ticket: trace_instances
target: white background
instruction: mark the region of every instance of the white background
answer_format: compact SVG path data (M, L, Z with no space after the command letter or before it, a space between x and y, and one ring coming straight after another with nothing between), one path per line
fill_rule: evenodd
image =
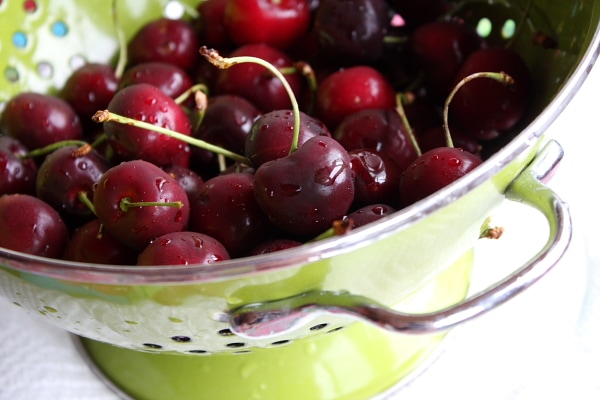
M506 304L486 315L454 330L445 344L445 350L426 370L403 386L392 398L413 399L440 398L470 400L571 398L581 400L600 399L600 386L597 382L597 373L600 369L600 254L596 231L600 221L596 207L596 199L600 157L600 130L598 126L600 90L600 72L596 67L575 98L550 129L565 149L565 157L550 185L570 206L574 222L574 236L570 248L560 264L537 284ZM74 349L68 334L41 321L30 317L0 298L0 400L112 400L116 398L90 371ZM531 243L526 235L517 239L525 251Z

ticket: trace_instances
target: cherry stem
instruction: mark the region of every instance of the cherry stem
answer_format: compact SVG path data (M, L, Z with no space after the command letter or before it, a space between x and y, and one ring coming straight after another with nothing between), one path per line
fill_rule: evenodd
M94 215L96 215L96 211L94 206L91 200L90 200L86 191L83 190L78 192L78 200L89 208Z
M45 155L50 153L63 147L70 146L91 147L87 142L79 140L65 140L63 141L59 141L38 149L33 150L27 153L22 155L21 158L33 158Z
M300 113L298 103L292 89L287 81L281 71L270 63L257 57L247 56L241 56L229 58L222 57L217 50L202 46L199 51L201 55L205 57L210 63L221 69L227 69L237 64L246 63L254 63L262 66L269 70L272 74L280 80L289 97L291 102L294 119L293 135L292 142L289 153L293 153L298 147L300 128Z
M407 96L402 93L398 93L396 97L396 111L400 117L408 137L418 156L421 156L422 152L414 134L414 133L406 115L404 108L404 104L407 100Z
M142 207L163 206L168 207L179 208L179 209L183 207L183 203L181 201L169 202L133 202L129 197L125 197L120 200L119 207L123 212L128 212L129 208Z
M443 127L445 135L445 139L447 147L454 147L454 145L449 128L448 120L449 108L451 102L457 92L466 84L475 79L484 78L495 80L505 85L513 85L515 82L511 76L504 72L478 72L467 76L457 83L446 99L443 111Z
M207 86L203 84L195 84L189 88L181 94L176 98L174 100L177 104L181 105L185 101L193 94L195 95L195 100L198 104L198 98L197 94L202 93L206 99L209 93Z
M114 27L116 31L117 40L118 42L119 52L117 65L115 69L115 76L119 79L121 78L124 72L126 65L128 56L127 49L127 40L119 20L117 6L118 0L112 0L112 16Z
M110 112L107 110L101 110L96 112L92 118L92 120L98 123L109 122L114 122L149 130L177 139L189 144L224 156L235 161L248 165L250 165L249 160L245 157L218 146L212 144L205 141L164 128L145 122L123 116Z

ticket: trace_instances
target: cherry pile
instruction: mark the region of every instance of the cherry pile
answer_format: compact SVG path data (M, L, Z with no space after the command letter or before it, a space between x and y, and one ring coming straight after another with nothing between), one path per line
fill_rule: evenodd
M312 240L343 233L375 221L432 194L480 165L491 142L511 136L523 117L531 96L531 76L522 58L508 47L489 44L473 28L449 13L454 2L442 0L416 2L397 0L204 0L192 14L180 19L159 18L143 26L127 44L127 58L118 65L88 64L75 71L56 95L25 92L7 100L0 119L0 247L41 256L90 263L126 265L173 265L210 263L295 247ZM510 79L471 79L475 74L495 72ZM270 64L279 74L251 60L258 59Z

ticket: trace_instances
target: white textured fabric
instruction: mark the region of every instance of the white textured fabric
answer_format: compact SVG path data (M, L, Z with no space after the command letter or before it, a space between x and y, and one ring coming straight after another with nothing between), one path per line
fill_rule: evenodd
M561 398L584 400L600 398L600 386L596 377L600 368L600 296L600 252L595 232L598 219L593 196L598 166L594 165L600 146L597 108L600 84L600 71L596 68L579 93L550 129L565 149L565 159L550 184L569 204L573 215L575 230L573 241L567 254L556 268L537 284L506 304L476 320L455 329L446 342L444 352L423 372L406 384L396 393L385 398L415 400L435 398L470 400L519 400ZM66 333L24 314L21 310L2 299L0 303L0 400L113 400L118 398L100 382L82 361ZM485 274L507 265L495 265L488 259L485 269L478 268L478 273L485 279ZM531 242L525 239L522 250L526 251Z

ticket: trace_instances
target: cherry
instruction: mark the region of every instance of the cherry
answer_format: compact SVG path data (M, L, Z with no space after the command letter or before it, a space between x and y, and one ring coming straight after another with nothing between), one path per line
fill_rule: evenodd
M204 183L203 178L194 171L189 168L179 165L169 165L171 166L164 167L163 170L173 177L185 191L190 201L196 196L202 187Z
M119 85L119 89L135 84L144 83L152 85L157 87L167 95L175 99L194 85L193 81L187 72L179 67L173 64L165 62L145 62L133 66L125 70ZM96 108L96 110L105 109L108 103L106 105Z
M225 23L225 11L229 0L205 0L200 2L197 8L199 16L197 23L197 29L201 44L210 47L224 49L232 47L233 43Z
M381 58L384 50L384 38L388 32L389 23L391 18L390 9L385 0L321 0L315 14L313 28L317 38L322 56L335 60L338 64L368 64L373 63Z
M396 96L393 88L382 74L373 67L365 66L356 66L339 70L327 76L320 84L317 90L316 111L316 116L326 124L332 132L346 116L360 110L378 108L394 110L396 102Z
M111 168L104 173L95 186L94 190L93 203L96 214L106 230L119 241L135 249L140 250L157 237L167 233L186 230L189 218L189 202L185 191L172 176L155 165L143 160L134 160L121 163Z
M264 114L257 119L252 126L249 134L246 139L244 152L254 168L256 168L268 161L287 156L290 152L294 139L294 116L292 110L278 110ZM300 112L300 128L298 141L296 146L300 146L310 138L316 136L332 136L328 128L320 121L304 113Z
M370 149L357 149L349 152L354 179L355 195L353 205L354 208L376 203L398 204L398 189L401 172L397 164L393 162L390 158L383 153Z
M122 124L107 120L103 125L110 146L125 160L142 159L153 163L159 166L176 165L188 166L191 153L189 145L177 139L149 130L127 124ZM172 130L189 137L192 129L190 120L182 108L170 97L155 86L144 83L140 83L126 87L118 91L109 104L108 111L140 121Z
M93 219L75 230L72 235L65 248L61 258L65 260L79 262L98 264L117 265L134 265L137 261L138 252L122 243L116 239L109 233L104 230L101 222L97 219Z
M101 109L105 109L114 95L118 91L119 80L114 69L109 65L98 63L87 63L73 72L69 77L60 91L59 96L69 103L84 123L88 123L96 111Z
M130 66L141 63L159 61L173 64L185 70L191 69L198 59L198 52L199 44L197 32L192 24L182 19L160 18L149 22L140 29L131 39L128 44L128 54Z
M230 174L219 175L206 181L196 197L192 200L191 209L190 226L191 230L209 235L220 241L232 257L237 257L243 254L266 239L268 234L272 231L272 227L256 200L254 194L254 176L247 173L228 173Z
M448 147L435 148L424 153L407 168L400 181L400 201L402 206L408 206L434 193L467 174L481 164L482 160L477 156L458 148Z
M348 153L335 139L324 136L317 136L309 139L295 151L288 156L264 163L256 169L254 190L257 201L272 223L287 233L301 237L314 236L329 228L335 220L341 219L349 209L354 197L353 176Z
M0 195L17 193L35 195L35 182L38 168L33 159L25 157L29 150L18 140L12 137L4 135L0 135Z
M0 196L0 247L33 255L54 258L60 257L68 240L68 232L64 222L56 210L46 203L36 197L25 194L9 194Z
M469 55L482 47L482 40L474 28L457 20L439 20L420 25L410 36L410 47L416 63L421 69L424 75L427 87L437 98L442 99L446 97L455 83L455 78L462 65Z
M527 109L531 95L531 76L527 66L519 54L508 48L485 48L471 54L464 63L456 77L457 84L469 76L481 72L501 72L513 78L511 84L491 79L478 79L472 80L462 86L456 93L450 107L450 113L456 122L462 126L467 133L480 140L490 140L496 138L517 125Z
M362 207L352 212L345 217L345 220L350 221L351 229L355 229L368 224L379 220L395 212L397 210L392 207L386 204L370 204Z
M345 118L338 126L333 135L348 151L362 149L372 149L384 154L396 163L401 171L416 159L418 155L417 151L413 145L408 132L400 116L395 110L385 109L369 109L356 112Z
M263 66L253 63L246 63L232 66L219 72L216 84L216 94L230 94L243 97L250 101L262 112L291 108L291 102L288 94L279 78L274 75ZM262 43L241 46L229 54L229 58L246 56L259 58L271 64L277 68L284 69L294 68L294 62L288 55L273 47ZM285 73L285 78L296 96L300 94L303 82L300 73Z
M311 16L308 0L228 0L225 11L224 22L227 31L234 42L238 45L244 45L254 43L264 43L279 49L285 50L298 41L309 28Z
M41 148L56 142L67 140L81 140L83 136L83 131L79 117L72 107L64 100L54 96L30 92L22 92L9 100L0 118L0 130L4 133L19 140L26 148L31 149Z
M107 160L89 146L80 146L69 145L60 148L47 155L40 166L36 181L36 191L37 197L43 200L55 208L62 216L71 215L90 216L92 212L86 203L82 203L79 197L83 194L91 199L93 195L93 186L110 167Z
M246 139L254 122L262 113L249 101L242 97L233 95L218 95L209 97L208 103L200 124L191 136L222 147L237 153L242 154L244 150ZM217 157L214 152L195 147L192 150L192 162L201 171L212 175L217 164Z
M137 264L139 266L166 265L184 265L197 264L208 265L230 259L229 255L226 250L220 242L210 236L195 232L184 231L182 232L174 232L165 234L155 239L139 254Z

